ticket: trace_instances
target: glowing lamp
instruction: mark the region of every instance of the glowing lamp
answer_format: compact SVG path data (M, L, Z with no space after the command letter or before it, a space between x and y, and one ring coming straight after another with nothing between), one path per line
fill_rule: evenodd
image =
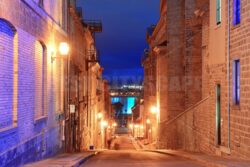
M139 128L139 125L135 125L135 128Z
M134 125L132 124L129 125L131 129L132 129Z
M107 121L102 121L101 123L101 127L107 127L108 125Z
M69 47L68 43L64 42L61 42L59 45L59 51L61 55L67 55L69 52Z
M51 62L53 63L56 58L62 58L62 56L64 56L68 55L69 51L69 45L65 42L61 42L59 45L59 52L60 56L57 56L54 50L55 49L51 49L51 53L50 51L51 55Z
M153 113L154 114L158 113L158 108L156 106L152 106L150 110L152 114Z
M98 113L97 116L98 119L100 119L104 116L103 115L102 113Z
M152 123L151 122L150 119L147 119L146 122L148 124Z

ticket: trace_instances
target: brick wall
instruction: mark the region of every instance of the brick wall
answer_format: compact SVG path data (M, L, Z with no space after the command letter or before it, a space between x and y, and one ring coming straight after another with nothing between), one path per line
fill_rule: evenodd
M249 159L250 151L250 91L249 87L250 81L250 67L249 69L250 63L250 39L249 32L250 34L249 28L250 24L249 20L250 20L250 1L241 1L241 15L240 13L241 20L239 24L234 26L233 23L233 0L231 0L231 12L230 39L231 37L230 44L231 48L230 49L230 65L231 63L230 72L230 91L234 90L233 89L233 83L232 79L233 73L233 61L239 59L240 61L240 104L235 106L233 98L233 93L231 93L230 100L231 112L230 116L232 117L230 122L231 126L230 132L231 138L230 143L231 141L231 153L235 156Z
M208 110L205 109L209 107L209 99L207 98L202 101L198 104L189 109L181 114L175 119L170 121L160 123L163 125L160 127L168 127L164 129L160 129L160 133L164 136L160 141L160 144L159 142L161 148L176 149L183 149L188 151L197 152L210 152L211 154L210 147L209 132L207 128L207 126L210 122L210 114Z
M1 54L0 56L1 64L0 68L1 74L0 80L1 78L0 87L0 108L2 117L0 117L0 128L5 128L8 126L12 125L13 121L13 92L14 94L13 86L14 74L13 76L14 70L13 62L14 60L14 41L15 31L11 26L9 23L4 20L0 19L0 28L1 26L0 33L0 50Z
M227 11L222 16L223 22L221 25L214 28L214 23L209 21L214 15L214 4L211 4L209 9L202 17L202 25L200 30L202 37L195 42L191 43L191 49L184 50L188 52L186 62L190 62L192 71L185 71L187 75L193 76L192 72L202 69L202 76L201 80L202 86L202 100L194 105L191 104L197 100L190 98L191 96L187 91L186 97L192 102L187 104L192 106L191 107L170 121L165 120L161 122L160 133L162 137L160 141L160 147L174 149L182 149L197 152L202 152L210 154L223 155L229 154L234 157L240 158L249 159L250 138L249 109L249 64L250 60L249 53L249 38L247 34L249 33L249 16L248 18L250 2L245 1L241 1L241 23L235 26L230 25L230 73L230 129L228 126L229 121L228 112L228 81L227 77L228 71L227 67L228 45L228 38L225 39L225 43L220 42L222 36L227 36ZM233 61L239 59L241 64L240 73L240 104L235 106L232 95L233 84ZM221 90L220 103L220 119L216 115L216 85L220 85ZM202 56L202 66L196 69L192 69L192 66L196 66L197 61L191 61L197 54ZM206 10L203 6L206 2L196 1L197 7ZM220 136L216 131L216 122L219 122L221 129ZM201 44L200 52L192 51L192 49L198 49L192 45ZM223 9L228 10L226 1L222 1ZM228 149L228 141L229 129L230 131L230 149ZM233 12L233 1L231 1L231 15ZM216 143L219 135L221 138L221 143ZM189 34L190 28L185 31ZM195 55L188 56L190 52ZM188 9L193 8L189 6ZM220 34L224 32L225 34Z
M0 42L1 50L0 54L1 60L1 76L5 75L10 77L1 77L1 81L7 81L1 87L0 99L1 106L5 106L7 110L1 108L1 114L0 118L1 122L8 122L4 125L8 127L0 126L0 165L17 166L29 162L41 159L52 155L58 152L62 149L62 143L61 139L62 133L62 129L61 122L58 115L56 105L61 92L58 88L58 82L63 74L60 67L55 66L57 61L51 62L51 52L57 50L59 43L66 40L67 35L46 13L32 2L15 0L11 1L0 0L0 17L11 23L16 30L16 34L14 38L14 42L3 41L2 30L3 25L1 25L0 36ZM8 58L2 52L4 43L4 48L8 47L12 47L12 51L9 49ZM44 46L46 49L44 55L42 49ZM9 102L1 100L7 97ZM59 103L62 104L64 103L61 98ZM16 12L11 12L14 8ZM2 116L2 112L7 114ZM9 70L5 71L7 66ZM3 23L1 19L0 23ZM6 66L2 66L4 63Z

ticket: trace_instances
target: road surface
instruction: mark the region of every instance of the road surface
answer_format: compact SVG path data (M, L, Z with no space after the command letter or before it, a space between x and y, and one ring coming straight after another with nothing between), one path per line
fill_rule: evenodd
M112 150L103 152L94 157L90 159L81 166L84 167L201 167L201 165L189 160L174 156L170 155L167 155L156 153L140 151L136 151L133 146L131 139L125 136L121 136L115 141L113 142L116 142L120 144L119 150Z

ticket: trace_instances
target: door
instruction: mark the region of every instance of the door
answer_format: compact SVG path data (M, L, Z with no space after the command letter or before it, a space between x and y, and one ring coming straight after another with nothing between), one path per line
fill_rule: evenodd
M219 147L221 144L221 87L219 83L217 86L216 84L216 143Z

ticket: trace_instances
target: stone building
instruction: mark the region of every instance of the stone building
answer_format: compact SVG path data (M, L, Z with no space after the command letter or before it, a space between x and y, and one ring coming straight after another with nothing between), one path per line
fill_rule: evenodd
M162 134L166 131L165 122L171 120L194 104L201 100L201 69L202 64L201 57L201 50L199 45L201 42L201 25L197 22L194 14L193 14L197 7L201 6L202 4L195 1L170 1L162 0L160 7L160 13L161 17L152 34L148 39L150 47L150 52L154 53L155 69L156 84L155 95L155 107L158 111L157 116L157 124L160 124L157 128L158 133ZM165 135L161 135L157 140L160 148L165 145L164 139L160 139Z
M105 112L104 107L104 82L102 78L102 72L103 70L99 63L97 49L95 45L94 33L101 32L101 25L99 22L93 26L92 22L83 20L83 16L82 9L76 7L76 0L71 0L70 3L70 18L69 16L70 26L69 31L71 44L73 49L70 56L69 71L69 104L75 108L75 112L73 113L68 112L69 114L66 124L67 128L68 140L66 145L71 145L67 151L77 151L88 150L94 148L103 148L104 142L104 134L101 129L101 124L104 118L98 118L98 114L104 116ZM103 140L100 140L101 137Z
M247 10L250 5L248 1L232 0L228 1L224 0L211 1L197 0L181 0L179 1L161 0L161 18L156 27L153 33L151 47L156 53L157 67L156 98L159 109L159 135L159 147L171 149L183 149L188 151L201 152L223 156L228 155L240 158L248 159L250 143L249 134L249 85L249 46L249 38L247 34L249 33L249 10Z
M155 142L156 140L156 132L157 122L154 116L150 113L150 109L151 107L156 105L156 62L155 55L151 47L151 38L152 34L155 29L155 25L151 25L147 30L147 42L149 43L150 47L149 49L144 50L144 54L142 59L142 63L144 70L144 80L143 85L144 83L143 95L144 101L143 124L145 127L145 138ZM150 125L147 125L146 120L150 120ZM152 138L151 136L153 136L153 140ZM154 130L151 129L155 128L154 129Z
M63 42L68 42L67 27L67 5L66 0L53 1L23 0L10 0L12 1L0 0L0 60L1 64L0 69L0 147L0 164L4 166L18 166L22 164L41 159L62 151L63 147L64 133L64 125L62 117L65 108L64 95L65 75L64 67L66 64L59 51L59 45Z

